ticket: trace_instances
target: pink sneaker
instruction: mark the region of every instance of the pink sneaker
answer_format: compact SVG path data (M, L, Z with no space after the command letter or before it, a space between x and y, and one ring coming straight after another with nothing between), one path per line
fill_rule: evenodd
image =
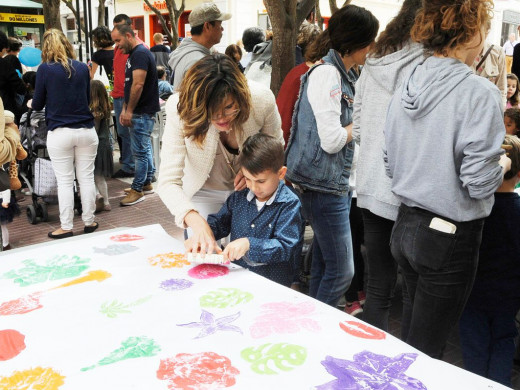
M366 295L364 291L363 290L358 292L358 299L361 306L363 307L365 303L366 299Z
M356 316L362 313L364 311L363 310L359 302L360 301L356 301L351 304L347 304L345 307L344 311L348 314L352 316Z

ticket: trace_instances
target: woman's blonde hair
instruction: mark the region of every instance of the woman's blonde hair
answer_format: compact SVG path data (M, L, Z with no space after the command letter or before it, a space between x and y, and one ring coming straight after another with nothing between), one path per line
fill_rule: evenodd
M53 62L60 63L66 70L70 78L72 74L72 68L69 62L69 59L75 59L74 49L71 44L62 32L56 29L51 28L44 33L43 38L42 57L42 61L48 63Z
M483 25L489 29L493 6L493 0L430 0L423 3L423 7L417 14L414 25L411 30L411 38L417 42L422 43L425 49L441 55L447 56L448 50L453 50L459 48L468 44L477 34L481 34ZM482 35L481 40L486 39Z
M180 118L183 122L185 137L190 137L201 146L207 134L213 116L222 112L227 97L232 97L239 111L232 123L232 128L238 132L242 130L241 125L249 118L251 107L251 96L247 81L232 59L225 55L216 53L203 58L193 65L186 73L180 86L179 95L179 102L177 106Z

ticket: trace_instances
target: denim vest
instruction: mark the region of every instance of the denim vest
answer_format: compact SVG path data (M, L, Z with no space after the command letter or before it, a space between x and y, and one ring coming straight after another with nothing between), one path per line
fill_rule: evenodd
M307 95L309 75L319 66L335 66L340 72L342 81L341 86L342 95L340 120L343 127L351 123L352 119L354 91L354 84L358 77L352 69L347 73L339 56L332 48L327 56L323 58L324 63L312 67L306 74L302 76L299 96L294 109L290 136L285 154L286 165L288 169L286 175L287 179L304 190L309 190L340 195L345 195L349 190L349 182L350 172L354 151L354 141L349 142L338 152L334 154L329 154L322 149L318 133L317 124Z

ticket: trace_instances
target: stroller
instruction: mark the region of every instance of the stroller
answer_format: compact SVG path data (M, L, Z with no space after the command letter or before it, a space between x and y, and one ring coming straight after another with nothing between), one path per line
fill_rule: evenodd
M28 151L28 158L22 161L19 172L24 184L31 193L32 204L27 205L26 213L29 223L36 224L39 220L45 222L48 220L48 211L47 204L57 204L57 182L48 153L46 146L47 134L47 129L45 121L45 111L34 111L30 110L23 115L20 121L20 131L22 146ZM81 204L77 189L78 189L77 182L75 182L74 189L74 209L81 215Z

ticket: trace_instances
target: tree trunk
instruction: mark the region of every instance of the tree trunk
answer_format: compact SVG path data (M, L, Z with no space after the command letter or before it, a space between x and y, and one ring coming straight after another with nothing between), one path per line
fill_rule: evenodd
M98 9L98 19L97 26L105 26L105 0L99 0Z
M303 0L297 13L296 0L265 0L265 4L270 18L273 30L273 45L272 58L271 89L276 96L286 75L295 66L295 56L296 36L298 28L315 5L317 0Z
M45 20L45 29L54 28L58 29L58 30L62 31L62 28L60 18L60 0L42 0L44 18Z
M320 5L320 1L318 0L316 0L316 20L321 31L323 31L323 28L324 20L321 14Z

